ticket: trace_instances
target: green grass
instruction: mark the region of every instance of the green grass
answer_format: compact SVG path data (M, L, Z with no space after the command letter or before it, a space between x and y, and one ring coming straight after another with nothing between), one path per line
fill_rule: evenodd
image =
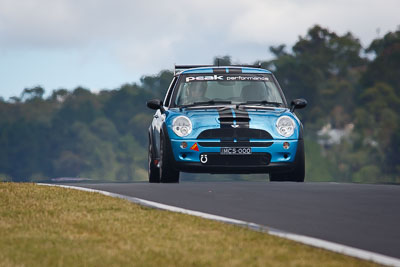
M243 228L187 215L146 208L126 201L97 194L67 189L30 184L0 183L0 266L322 266L369 266L374 264L353 258L300 244Z

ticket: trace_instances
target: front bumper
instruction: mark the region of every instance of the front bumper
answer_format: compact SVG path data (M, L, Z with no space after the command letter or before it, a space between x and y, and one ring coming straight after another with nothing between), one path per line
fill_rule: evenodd
M172 155L175 162L175 168L181 171L187 172L218 173L266 173L283 171L289 170L295 166L295 159L299 142L303 142L303 140L250 140L251 155L221 155L221 142L213 140L177 140L171 139ZM283 142L288 142L290 146L287 150L283 146ZM188 147L184 148L181 147L182 142L186 142ZM197 150L191 148L197 143ZM232 147L232 143L228 146L223 145L223 147ZM205 147L199 144L205 144ZM239 143L237 146L242 147Z

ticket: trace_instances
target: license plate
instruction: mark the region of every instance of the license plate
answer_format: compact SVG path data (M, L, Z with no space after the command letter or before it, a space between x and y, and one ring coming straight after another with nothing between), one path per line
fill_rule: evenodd
M248 155L252 154L251 148L249 147L222 147L220 153L222 155Z

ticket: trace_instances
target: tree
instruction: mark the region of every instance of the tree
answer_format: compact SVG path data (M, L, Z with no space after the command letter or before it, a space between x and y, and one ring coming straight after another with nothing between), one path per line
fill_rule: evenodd
M375 39L371 44L366 51L375 54L376 58L369 64L367 69L363 76L361 81L364 87L369 87L373 85L378 82L384 82L392 86L396 90L397 94L400 94L400 27L398 31L392 32L387 33L382 39Z
M21 95L21 99L26 101L33 100L38 100L36 99L42 100L44 95L45 91L42 87L38 86L37 86L33 88L25 88Z
M214 57L213 64L213 65L220 66L227 66L232 65L231 58L229 55L224 55L226 56L218 57Z
M141 87L150 92L154 96L160 99L164 97L167 90L168 89L171 82L174 74L172 71L168 70L164 70L162 71L156 75L152 76L142 76L140 80L141 82Z
M317 25L310 29L304 37L300 37L292 49L293 53L286 53L284 45L274 47L270 47L270 51L275 55L276 59L266 62L262 62L262 66L273 69L275 74L283 87L288 100L303 97L310 103L307 112L299 111L305 123L318 121L319 120L329 121L330 113L333 109L340 105L346 113L351 113L352 100L355 90L356 79L348 78L357 76L360 71L359 68L367 62L360 56L362 47L358 39L354 37L351 33L347 33L341 36Z
M356 114L356 129L362 139L362 146L370 146L374 151L375 156L373 157L381 168L383 173L395 173L397 168L400 167L400 159L395 145L400 144L400 117L399 113L400 97L390 85L383 83L378 83L373 86L368 88L360 95L359 104Z
M63 102L70 94L68 90L66 89L58 89L53 91L51 96L50 99L54 101Z

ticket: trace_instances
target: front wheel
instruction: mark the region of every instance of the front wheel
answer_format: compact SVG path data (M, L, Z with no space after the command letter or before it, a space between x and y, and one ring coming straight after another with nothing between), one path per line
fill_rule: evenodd
M179 183L179 175L180 175L179 171L178 171L173 168L172 161L170 157L172 157L171 149L168 142L167 141L163 135L162 135L160 139L160 164L159 162L160 181L163 183Z

